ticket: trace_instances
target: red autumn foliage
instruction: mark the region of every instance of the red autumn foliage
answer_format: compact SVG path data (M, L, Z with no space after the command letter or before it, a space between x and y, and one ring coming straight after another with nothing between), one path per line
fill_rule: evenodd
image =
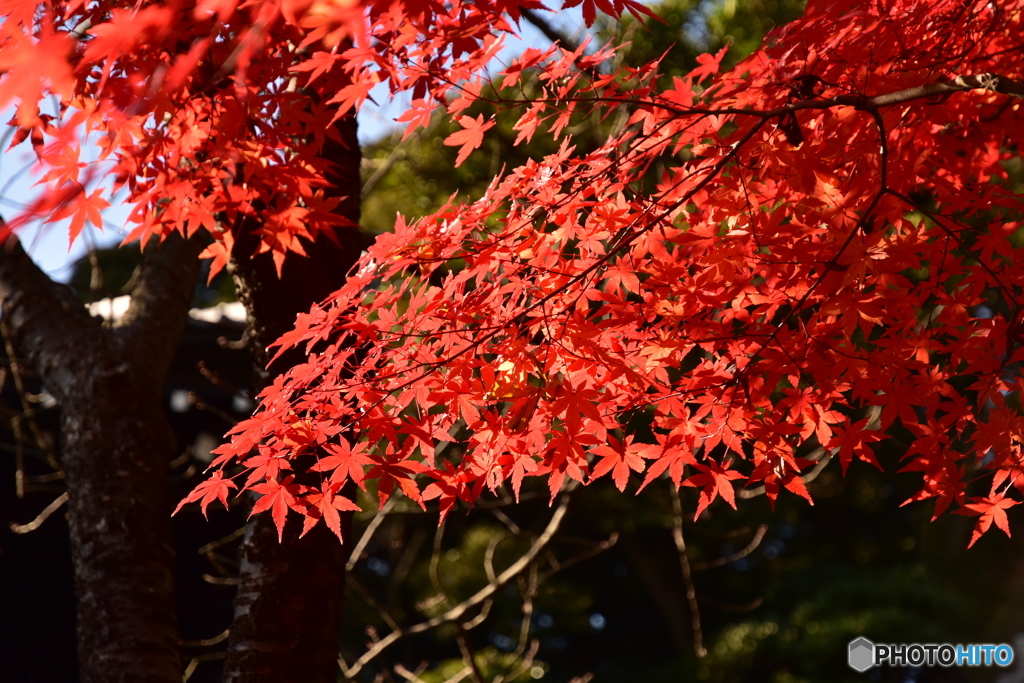
M413 94L413 108L399 118L413 130L442 108L463 127L446 139L464 161L486 138L492 115L464 113L471 103L521 109L518 143L544 133L561 139L561 151L502 173L476 202L457 202L379 238L338 293L300 318L279 345L304 348L309 358L264 390L259 412L236 428L214 463L216 479L199 487L187 500L224 500L231 478L264 495L254 511L270 510L280 529L291 512L303 517L307 530L322 518L340 536L337 513L352 504L336 494L344 482L375 483L381 505L397 488L416 501L440 499L442 513L507 484L518 494L524 476L545 476L553 496L568 478L588 483L609 473L620 490L635 475L701 488L699 513L719 496L732 504L735 487L762 486L773 502L783 488L811 500L801 476L829 455L877 464L873 445L897 437L906 442L903 470L922 473L921 498L980 517L973 542L994 523L1009 534L1010 488L1024 489L1021 460L1024 260L1020 259L1022 205L1014 191L1022 134L1024 1L812 0L802 18L773 32L759 51L724 73L721 54L703 57L690 75L664 83L655 64L609 72L614 45L595 52L531 49L488 84L484 70L529 1L367 3L290 1L141 3L112 11L108 3L56 2L43 5L11 0L0 28L0 105L19 100L17 122L51 168L62 200L37 209L91 219L100 199L78 179L72 128L89 131L136 204L131 237L207 230L215 240L206 253L222 266L234 246L232 224L258 211L265 221L259 250L300 259L307 239L342 229L322 194L324 167L316 154L333 119L363 102L376 82ZM617 113L622 122L599 147L572 140L571 121ZM582 3L588 23L596 12L644 12L635 2L587 2ZM38 99L51 92L62 102L59 131L39 114ZM966 499L967 483L994 474L988 496ZM536 96L523 100L523 80L534 79Z

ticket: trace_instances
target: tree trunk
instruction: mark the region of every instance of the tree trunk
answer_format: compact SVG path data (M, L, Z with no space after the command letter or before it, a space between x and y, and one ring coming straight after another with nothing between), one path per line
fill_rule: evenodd
M347 551L321 524L299 541L297 527L288 526L281 544L269 515L256 515L247 523L236 606L224 674L225 683L335 683L338 674L337 653ZM356 229L339 229L339 245L322 236L306 249L308 257L288 255L279 278L269 254L247 256L255 251L258 221L254 219L239 227L231 269L239 297L247 309L248 334L256 366L254 394L276 376L305 358L300 350L285 354L268 368L267 346L292 327L296 316L341 287L362 246ZM337 122L338 140L327 139L321 155L333 163L328 179L336 196L345 197L335 212L357 224L359 217L360 186L359 173L360 155L354 115ZM350 523L351 513L342 513L344 525Z
M13 238L0 247L0 301L4 322L15 348L30 362L61 407L61 462L69 494L68 511L78 607L78 644L82 683L181 681L181 660L178 652L172 570L173 564L167 467L174 454L174 437L164 414L163 384L184 325L198 272L198 246L174 236L160 248L151 248L142 264L129 311L110 328L93 319L69 289L50 280L32 262Z
M167 476L169 462L173 456L174 436L164 416L159 393L133 385L129 366L98 362L97 367L108 366L81 383L78 391L62 400L62 461L69 493L69 523L78 602L78 641L83 683L94 681L181 681L181 663L178 651L172 575L173 561Z

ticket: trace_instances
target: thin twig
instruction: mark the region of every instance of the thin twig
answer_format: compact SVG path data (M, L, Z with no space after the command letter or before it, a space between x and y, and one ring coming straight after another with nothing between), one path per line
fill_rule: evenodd
M467 665L471 672L471 677L474 683L484 683L483 677L474 659L472 650L465 632L461 627L457 635L457 641L463 660Z
M245 527L241 527L228 535L202 546L197 552L201 555L205 555L225 544L229 543L242 537L245 532Z
M220 643L226 640L230 634L230 628L223 631L219 634L211 638L191 641L182 641L180 645L187 648L202 647L209 647Z
M397 497L390 497L384 507L377 512L354 547L346 564L346 572L352 571L376 530L384 520L385 516L394 508L397 502Z
M763 539L768 528L767 524L761 524L758 528L752 540L746 547L739 551L730 555L707 562L692 563L691 568L694 571L698 571L723 566L737 561L744 558L749 555L759 546Z
M340 658L339 663L346 677L353 678L370 662L380 655L384 650L404 636L428 631L440 625L460 620L466 612L483 603L496 593L505 585L529 567L536 557L550 542L560 527L567 513L572 491L577 488L579 482L571 481L566 487L561 496L557 507L544 531L525 554L477 593L453 607L441 615L406 628L394 631L375 644L349 668Z
M225 658L226 654L225 652L215 652L211 653L203 654L192 658L183 675L183 683L187 683L200 663L207 661L211 661Z
M594 545L589 549L558 563L558 564L540 576L539 581L541 583L545 582L557 573L562 571L582 561L595 556L609 549L617 543L619 536L618 532L612 532L607 539Z
M236 577L218 577L205 573L201 577L206 582L212 585L227 586L236 586L240 584L240 579Z
M68 493L64 492L39 513L36 518L28 523L23 525L15 523L10 523L10 528L13 533L19 534L23 534L31 532L39 528L46 520L50 516L64 505L68 500Z
M697 657L702 658L708 653L703 645L703 639L701 622L695 588L692 578L683 531L683 521L682 506L677 487L673 484L671 488L674 517L673 536L678 552L690 615L694 649Z
M390 613L362 584L356 577L354 573L346 573L346 584L352 587L364 600L369 606L375 610L386 624L393 630L400 629L400 626Z
M246 399L250 398L249 394L234 386L223 377L221 373L211 369L207 366L206 361L198 361L197 368L202 375L206 379L214 385L224 389L233 395Z
M535 639L530 642L530 647L523 658L523 662L521 666L510 674L507 679L509 681L514 681L532 668L538 651L540 646L539 640ZM497 678L494 683L499 683Z
M18 394L22 409L22 415L12 419L12 428L15 432L16 446L20 450L15 454L19 465L18 472L19 498L24 497L24 456L23 447L25 439L21 427L22 420L26 421L36 441L36 446L46 454L48 464L56 471L61 471L58 459L52 447L52 443L39 426L35 418L37 412L30 402L22 371L23 367L17 357L17 353L11 340L11 331L5 320L0 319L0 331L4 339L4 345L9 361L10 372Z
M440 552L445 526L444 522L441 522L436 529L429 569L429 574L431 582L435 590L435 595L423 602L423 607L431 607L442 602L449 603L450 599L441 583L439 574Z
M492 508L491 513L511 531L514 535L520 535L522 532L521 528L506 514L499 508Z
M196 392L190 391L188 394L188 402L198 410L212 413L228 424L234 426L238 424L239 420L216 406L209 403L200 398Z
M411 683L426 683L419 677L419 673L410 671L400 663L394 665L394 671Z

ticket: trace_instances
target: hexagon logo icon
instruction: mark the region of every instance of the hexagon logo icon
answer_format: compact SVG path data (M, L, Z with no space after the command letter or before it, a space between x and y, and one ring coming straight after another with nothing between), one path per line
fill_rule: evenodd
M864 672L873 666L874 662L874 644L862 636L849 643L848 656L848 660L849 666L858 672Z

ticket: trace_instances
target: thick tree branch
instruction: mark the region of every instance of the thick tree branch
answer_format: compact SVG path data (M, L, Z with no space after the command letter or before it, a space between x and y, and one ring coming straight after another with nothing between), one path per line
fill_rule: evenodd
M61 461L68 488L67 504L78 606L78 640L82 683L138 682L169 683L181 680L172 576L173 559L167 479L168 464L173 456L174 436L164 416L163 384L185 322L197 272L195 250L172 238L169 249L154 249L144 269L143 286L130 318L114 329L104 327L66 286L52 282L30 259L14 237L0 247L0 308L13 345L35 369L51 394L60 401L62 450Z
M11 235L0 247L0 306L14 345L39 374L49 390L59 401L63 401L67 392L90 367L90 360L83 354L75 353L75 348L87 340L91 344L103 344L104 334L99 321L92 319L82 304L68 287L53 281L39 269L24 250L16 236Z
M127 344L126 353L135 366L148 370L161 382L168 372L177 345L165 343L168 338L178 338L185 326L199 272L199 254L202 248L197 239L185 239L176 233L169 236L159 245L153 245L145 251L131 294L130 307L114 328Z

